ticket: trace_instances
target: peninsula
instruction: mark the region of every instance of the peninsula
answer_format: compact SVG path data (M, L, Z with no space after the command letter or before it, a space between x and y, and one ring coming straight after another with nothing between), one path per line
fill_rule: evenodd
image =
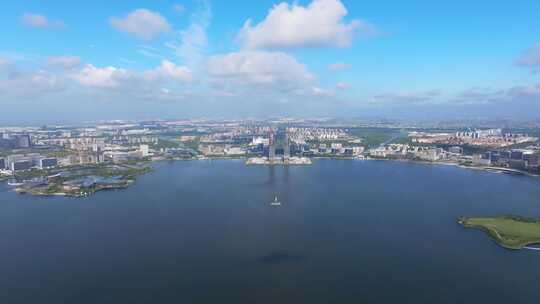
M479 229L485 232L501 246L509 249L518 250L534 244L540 244L540 220L533 219L515 216L497 216L499 217L471 218L462 217L457 220L459 224L467 228L472 228Z

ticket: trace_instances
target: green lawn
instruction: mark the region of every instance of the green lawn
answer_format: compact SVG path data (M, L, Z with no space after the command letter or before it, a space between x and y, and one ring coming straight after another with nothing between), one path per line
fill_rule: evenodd
M521 249L526 246L531 244L540 243L540 221L526 218L511 216L499 216L501 217L487 218L459 218L458 223L468 228L474 228L479 229L485 232L503 247L511 249Z
M406 143L408 140L408 134L401 129L387 128L351 128L348 132L350 135L358 137L362 139L362 145L369 148L378 146L384 143Z
M165 138L159 138L158 141L158 143L153 145L152 148L157 150L171 148L178 148L180 145L181 144L177 141L173 139Z

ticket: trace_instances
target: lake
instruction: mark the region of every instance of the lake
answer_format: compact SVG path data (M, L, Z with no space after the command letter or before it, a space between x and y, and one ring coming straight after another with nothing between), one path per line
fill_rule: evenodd
M261 303L535 303L540 297L540 252L531 250L512 251L501 248L480 231L464 229L456 223L457 217L509 214L540 218L540 179L470 170L449 166L437 166L391 161L319 160L311 166L292 167L245 166L242 160L179 161L156 163L154 171L141 177L129 189L96 193L88 198L36 197L15 194L4 182L0 186L0 303ZM282 203L281 207L269 206L276 195Z

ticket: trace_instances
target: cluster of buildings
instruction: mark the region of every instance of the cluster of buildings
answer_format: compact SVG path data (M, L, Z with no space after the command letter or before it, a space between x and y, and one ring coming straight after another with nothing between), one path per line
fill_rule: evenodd
M473 155L473 163L478 165L495 166L513 169L533 171L540 171L540 155L539 151L530 149L514 149L510 150L498 150L488 151L482 154Z
M259 156L259 159L251 158L247 163L254 164L311 164L310 157L361 157L364 151L364 147L358 145L357 139L353 138L339 129L309 128L277 128L275 130L271 128L266 136L259 136L253 137L249 145L248 153L252 156Z
M390 144L388 145L369 150L368 155L372 157L379 158L406 159L428 161L439 161L462 154L463 151L458 147L453 148L452 151L445 151L443 148L415 146L406 144Z
M57 166L58 162L57 158L43 156L38 153L31 153L27 154L12 154L0 159L0 170L3 170L5 172L13 172L29 170L33 168L44 169L52 168Z
M0 148L5 149L25 149L30 147L31 145L31 140L30 135L26 134L19 134L1 133L0 136Z
M316 146L311 148L304 153L304 155L309 156L339 156L352 157L359 156L364 153L365 148L361 146L349 146L341 142L336 142L334 143L320 143Z
M314 141L318 142L323 141L329 141L346 140L351 139L350 135L346 131L342 129L334 128L300 128L292 127L287 129L289 134L292 141L301 144Z
M482 146L494 148L500 148L522 143L533 142L537 140L537 138L526 135L528 134L511 133L509 132L505 133L502 129L487 129L483 130L476 130L460 131L453 133L440 133L418 132L413 132L409 133L412 143L429 144L464 145L477 146Z
M469 155L464 155L462 147L456 146L450 147L446 149L435 147L416 146L405 144L390 144L385 146L368 150L368 156L376 158L403 159L413 160L450 162L464 164L469 164L475 166L489 166L520 170L536 172L540 172L540 151L531 149L490 150L484 153Z
M60 166L65 166L102 163L106 161L121 162L141 159L152 156L150 145L158 143L158 137L147 133L149 129L137 129L128 132L107 126L98 126L90 128L58 129L54 127L50 129L38 129L32 128L8 130L0 133L0 148L3 152L4 157L0 157L0 169L3 174L12 174L16 172L34 169L45 169Z
M245 157L265 159L268 163L286 163L295 158L326 157L362 157L366 155L373 157L439 161L470 162L474 164L486 164L516 168L534 168L537 164L537 153L526 150L501 151L511 145L536 141L537 138L522 134L511 133L500 128L484 129L464 129L460 131L443 133L409 132L409 144L391 144L365 151L361 139L351 135L346 125L308 124L304 121L294 123L290 121L283 123L268 121L227 121L182 120L172 121L128 122L116 121L81 127L19 128L0 128L0 149L8 150L0 160L0 169L14 171L27 170L31 168L41 168L110 162L118 163L135 160L146 159L224 157ZM463 155L463 147L472 146L491 149L490 153L473 156Z
M245 152L239 150L239 145L233 145L241 135L254 132L248 128L240 127L234 123L217 123L188 120L186 121L167 121L135 122L113 121L78 127L60 126L40 127L42 128L26 127L0 128L0 152L4 155L27 153L39 153L45 155L53 155L57 160L57 165L64 166L101 163L106 162L120 162L150 158L160 159L167 158L191 158L198 154L197 148L190 144L193 140L198 142L201 136L208 135L208 141L216 141L216 147L208 146L209 154L218 154L220 141L230 141L230 146L224 147L227 154L241 154ZM170 143L177 139L178 145L161 145L163 138L171 138ZM15 168L28 168L21 159L21 164L16 164ZM9 169L13 162L3 161L7 164L1 166ZM33 168L40 165L33 159ZM197 134L194 136L185 136L181 134Z
M95 152L101 150L105 147L105 137L69 137L58 137L42 139L36 139L34 144L40 146L55 146L77 151L93 151Z
M481 138L494 137L498 137L503 136L503 134L502 129L498 128L498 129L475 130L464 131L460 131L456 132L455 137L458 138L474 138L478 139Z
M143 144L136 147L130 146L124 147L126 146L116 147L109 147L103 151L103 156L105 160L109 160L113 162L123 162L137 160L151 156L149 145Z
M110 141L111 144L120 145L143 145L141 144L152 145L157 144L159 140L157 136L141 135L116 135L111 138Z
M199 150L203 155L208 157L215 156L239 156L248 154L246 148L238 146L234 146L230 144L201 144L199 146Z
M198 136L198 150L205 156L239 156L246 155L252 157L265 157L270 162L284 162L293 157L334 156L354 156L359 155L363 152L363 148L358 146L360 139L351 137L345 130L336 128L278 127L256 125L247 127L241 126L234 126L224 131L223 125L214 133ZM186 135L180 137L180 142L195 140L196 136Z

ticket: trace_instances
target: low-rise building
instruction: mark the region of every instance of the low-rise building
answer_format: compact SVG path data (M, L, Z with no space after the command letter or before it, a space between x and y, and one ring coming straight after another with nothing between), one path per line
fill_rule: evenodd
M38 160L38 165L37 163L38 168L42 169L46 169L56 167L58 164L58 162L56 158L42 158Z
M452 146L454 147L451 147L447 150L451 153L458 154L460 155L464 153L462 152L464 152L462 147L458 146Z
M485 157L482 155L474 155L472 159L472 163L475 165L482 166L487 166L491 165L491 161L490 159Z
M32 161L30 160L20 160L11 163L11 171L15 172L19 171L23 171L30 170L34 165Z

